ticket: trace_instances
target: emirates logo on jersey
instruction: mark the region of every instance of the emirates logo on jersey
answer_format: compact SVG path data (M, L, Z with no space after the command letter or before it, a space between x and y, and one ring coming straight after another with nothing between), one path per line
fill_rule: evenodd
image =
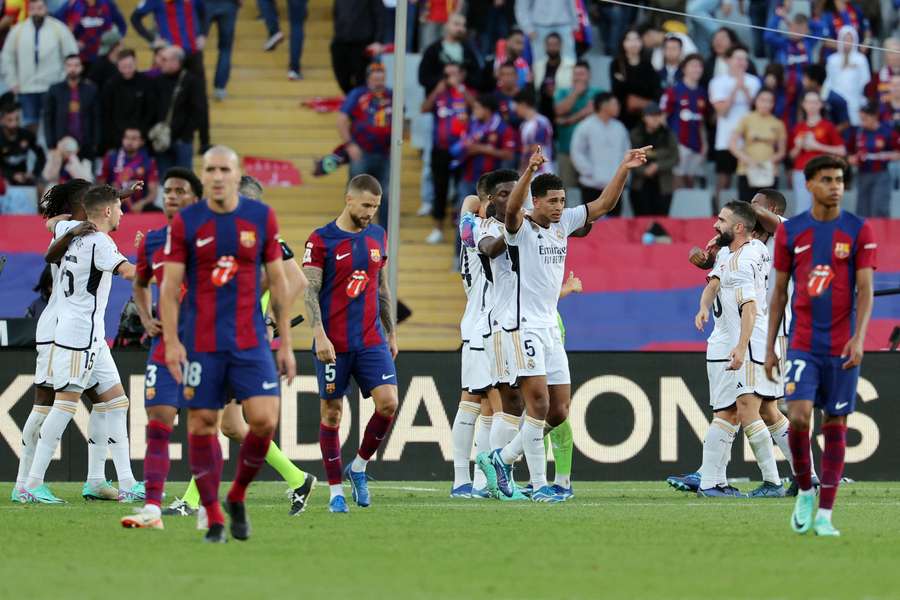
M348 279L346 290L348 297L353 298L359 297L365 290L368 284L369 280L367 272L363 270L355 270Z
M808 294L812 297L818 297L823 295L828 289L835 276L835 275L830 265L816 265L810 272L807 285Z
M238 269L238 265L236 259L232 256L224 256L219 258L215 267L212 271L211 276L212 283L217 287L222 287L232 280Z

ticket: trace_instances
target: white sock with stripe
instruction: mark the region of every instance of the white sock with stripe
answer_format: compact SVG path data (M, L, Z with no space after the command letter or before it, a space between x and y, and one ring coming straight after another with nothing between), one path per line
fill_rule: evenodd
M133 475L130 460L129 442L127 424L129 401L127 396L120 396L105 403L106 407L109 450L112 456L120 489L129 490L135 485L136 481Z
M708 489L723 483L720 479L724 472L722 468L727 462L730 457L733 442L736 434L737 428L723 419L715 417L710 425L703 442L702 463L700 469L701 478L700 489ZM723 473L719 474L721 469Z
M50 411L52 407L35 405L32 410L23 428L22 435L22 451L20 459L16 482L16 488L24 487L27 481L31 468L35 453L41 427Z
M452 434L454 465L454 489L460 486L471 483L470 459L475 431L481 410L480 403L460 401L452 428Z
M491 452L490 441L490 437L492 426L493 416L480 415L475 430L475 450L476 454L483 452ZM486 478L483 472L478 468L474 468L473 489L483 489L486 485Z
M749 442L755 456L764 481L775 484L780 484L781 480L778 474L777 465L775 459L771 434L763 421L760 419L751 423L745 427L745 434Z
M520 417L502 412L498 412L493 415L491 431L489 438L490 448L494 450L503 448L518 434Z
M527 415L520 434L525 457L530 473L530 481L535 492L541 488L547 486L546 469L546 454L544 446L544 432L545 422Z
M88 427L88 467L87 482L95 487L105 482L105 466L108 454L108 419L106 403L97 403L92 407Z
M31 490L43 484L45 474L55 451L67 426L74 416L78 405L77 401L69 401L56 399L40 429L40 433L26 487Z

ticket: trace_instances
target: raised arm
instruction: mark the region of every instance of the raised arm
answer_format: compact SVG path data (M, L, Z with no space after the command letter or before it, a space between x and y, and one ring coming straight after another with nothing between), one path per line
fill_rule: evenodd
M538 145L531 156L527 167L522 175L517 181L508 199L505 220L506 229L511 233L516 233L520 228L524 219L522 208L527 197L529 187L533 176L541 167L546 160L539 145Z
M379 311L380 318L386 335L392 358L396 359L399 351L397 342L396 331L396 326L394 314L394 304L386 273L383 268L379 274L379 287L378 291Z
M296 375L296 365L292 345L290 308L293 299L286 275L282 258L278 257L266 263L265 270L269 282L270 298L270 304L281 341L276 356L279 373L287 378L289 384Z
M775 233L781 220L777 214L760 205L752 205L758 221L765 231L769 233L770 235Z
M631 149L627 151L623 160L620 164L611 180L597 199L587 203L588 216L587 221L591 223L612 210L617 204L628 178L630 170L646 164L647 160L647 152L653 146L647 146L637 149Z

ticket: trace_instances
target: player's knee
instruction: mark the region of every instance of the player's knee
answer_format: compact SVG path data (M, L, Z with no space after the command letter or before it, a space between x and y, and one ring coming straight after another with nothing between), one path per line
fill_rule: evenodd
M321 417L322 423L330 427L337 427L340 423L342 415L342 401L336 401L334 402L328 401L323 403L321 410Z
M235 423L225 419L223 419L220 425L220 430L223 435L232 440L239 442L243 441L246 434L246 424L242 423Z
M249 425L249 429L253 432L253 434L259 437L271 437L274 433L277 426L277 417L271 417L267 416L256 419Z
M554 428L563 423L568 418L568 408L565 406L551 406L548 411L546 421L547 425Z
M170 409L167 410L168 407L151 407L147 409L148 421L155 421L163 424L170 428L174 427L177 411Z
M392 396L387 398L383 399L376 403L376 411L381 415L385 417L393 417L397 411L398 405L398 399Z

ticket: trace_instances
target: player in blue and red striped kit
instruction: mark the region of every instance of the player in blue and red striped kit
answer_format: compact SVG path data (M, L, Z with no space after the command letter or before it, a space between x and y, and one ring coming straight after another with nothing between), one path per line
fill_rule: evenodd
M774 381L773 370L777 364L774 346L786 305L789 278L794 280L794 293L791 303L793 313L784 378L790 424L789 440L799 491L791 522L794 532L805 533L812 527L817 535L836 536L840 533L832 526L831 513L843 470L846 445L847 416L855 410L857 384L864 342L873 304L873 271L875 267L877 245L870 225L862 219L841 209L847 165L840 159L826 155L812 159L804 168L807 187L813 198L813 208L781 224L776 232L774 265L776 280L770 307L766 365L767 376ZM813 520L815 497L811 479L810 434L813 406L824 412L822 432L825 441L821 467L821 486L818 512Z
M231 517L231 535L243 541L251 534L244 504L246 489L261 468L278 422L279 402L279 371L291 380L297 372L291 344L289 307L292 301L284 271L275 212L265 204L238 195L241 174L237 154L227 147L215 146L204 155L202 181L207 198L179 212L172 221L166 246L164 275L160 301L166 364L175 381L183 385L181 402L188 408L188 431L190 464L209 523L206 541L225 542L224 517L217 497L223 461L217 435L219 413L233 396L241 404L250 430L242 442L236 476L227 496L226 507ZM278 371L270 351L263 316L259 309L263 269L268 279L272 306L282 341L277 353ZM179 304L181 283L186 283L186 296Z
M398 351L396 339L392 298L383 269L387 261L387 238L384 229L373 222L381 201L381 185L371 175L358 175L349 182L343 211L337 219L313 232L306 244L302 267L309 283L306 293L306 306L314 334L314 359L319 387L321 419L319 440L331 495L329 510L335 513L348 513L342 486L341 446L339 432L343 401L352 375L365 397L373 397L376 410L367 425L356 457L343 473L351 482L353 498L361 508L370 505L365 469L369 460L381 444L393 420L398 404L397 378L394 362Z

